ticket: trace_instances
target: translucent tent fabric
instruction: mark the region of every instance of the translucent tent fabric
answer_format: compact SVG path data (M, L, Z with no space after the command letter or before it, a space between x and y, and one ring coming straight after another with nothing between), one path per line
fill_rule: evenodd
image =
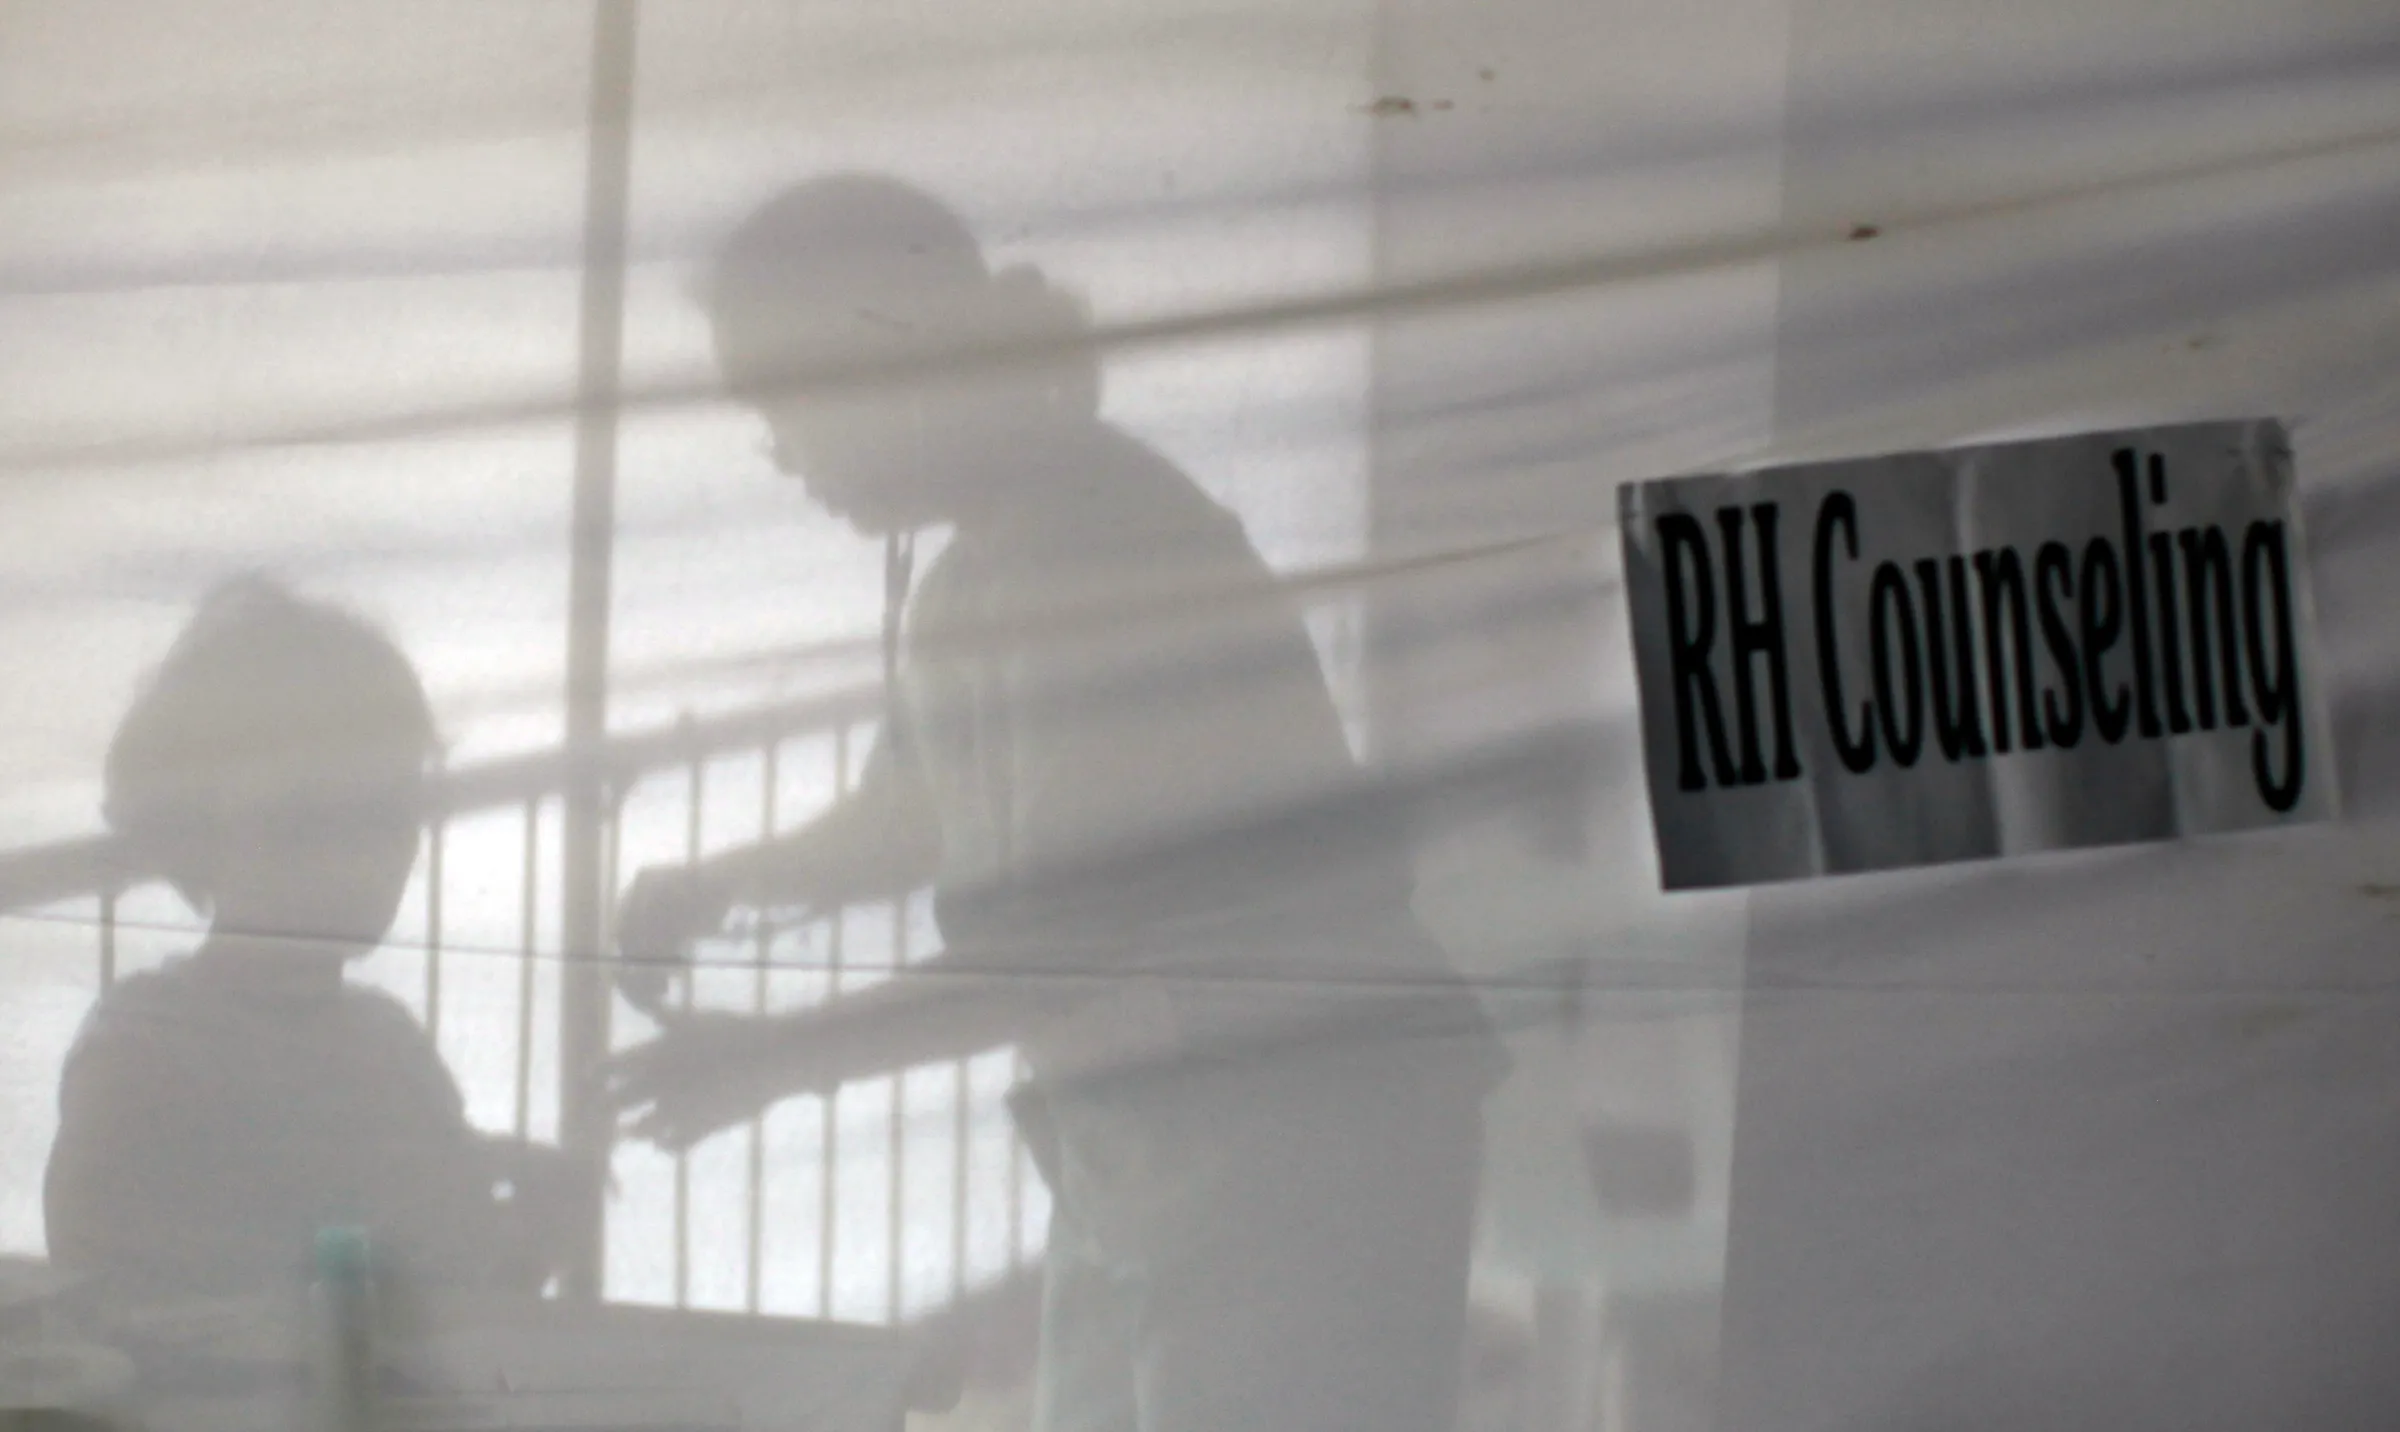
M2373 1427L2400 1411L2400 1131L2391 957L2395 544L2400 544L2400 18L2365 0L1669 4L1324 0L846 7L697 0L0 6L0 650L0 1407L40 1385L179 1425L178 1368L292 1359L311 1230L358 1211L309 1181L393 1167L378 1248L449 1236L369 1042L457 1148L558 1150L578 1192L535 1221L550 1262L500 1295L412 1323L444 1376L521 1356L542 1393L602 1389L622 1425L931 1427L1448 1426L1584 1432L1915 1427ZM2078 431L2266 415L2291 424L2340 818L2303 829L1713 893L1660 893L1619 569L1616 488L1640 479ZM300 914L228 929L236 839L183 883L102 804L112 744L211 592L252 576L389 644L420 678L438 744L388 924L344 944ZM973 252L961 289L877 288L924 245L887 218L814 291L849 333L766 385L741 373L724 284L726 247L779 196L834 175L951 214ZM928 771L932 855L906 881L740 880L657 968L621 957L627 891L803 826L898 764ZM598 1062L679 1030L737 1052L768 1013L851 1053L842 1080L761 1093L681 1154L624 1129ZM174 1257L243 1232L291 1255L210 1323L278 1332L159 1351L177 1289L60 1246L109 1209ZM863 465L983 474L906 544L831 509L833 411L907 413ZM1159 1012L1264 1040L1207 1067L1059 1078L1062 1011L1121 1039ZM1040 1007L937 1049L798 1021L931 989L969 1013ZM94 1124L70 1085L125 1029L178 1114ZM1050 861L1079 877L1013 925L963 900ZM283 1009L293 969L346 957L351 995ZM199 756L189 777L239 807L264 787ZM116 1160L89 1189L57 1171L79 1139ZM365 826L338 812L300 856L359 847ZM1099 374L1097 414L1055 412L1087 357ZM310 789L303 737L270 737L269 765ZM281 1198L316 1223L249 1227ZM1066 504L1025 522L1014 483Z

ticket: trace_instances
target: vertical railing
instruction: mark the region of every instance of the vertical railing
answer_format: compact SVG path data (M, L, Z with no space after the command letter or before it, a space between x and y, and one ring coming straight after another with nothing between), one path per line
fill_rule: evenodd
M445 859L448 823L445 819L431 825L427 840L426 926L424 940L424 1015L428 1037L438 1049L440 1044L443 997L442 976L443 971Z
M114 983L117 975L117 920L118 888L112 883L103 886L98 893L98 955L99 967L98 982L103 989Z
M635 93L635 52L639 20L635 0L594 0L592 25L582 261L580 279L565 691L565 756L561 828L559 1056L563 1068L581 1074L606 1052L610 999L597 963L607 940L605 906L612 893L603 883L604 826L611 824L607 778L598 761L608 733L608 664ZM562 1078L557 1108L561 1143L570 1148L599 1150L613 1137L608 1114L581 1077ZM604 1268L604 1221L596 1216L580 1232L578 1255L566 1280L565 1293L584 1302L598 1299Z
M968 1227L970 1211L969 1193L972 1159L971 1063L963 1058L954 1066L954 1094L952 1132L952 1232L948 1294L954 1299L964 1292L969 1253Z
M763 1300L766 1151L766 1120L763 1113L749 1125L746 1201L746 1309L754 1314L761 1310ZM777 830L778 785L780 772L779 743L770 741L761 749L760 840L771 838ZM763 920L753 933L751 1009L756 1016L769 1013L772 930Z
M674 1154L672 1208L673 1238L673 1285L675 1306L689 1306L691 1229L690 1222L691 1185L689 1152L680 1150ZM707 764L687 718L683 728L690 751L687 768L688 790L683 858L686 864L696 863L702 858ZM697 977L683 981L681 1003L687 1014L693 1007Z
M839 1227L839 1088L828 1090L822 1098L819 1156L820 1173L818 1269L818 1312L821 1317L832 1316ZM827 929L823 999L834 999L840 996L846 958L847 910L831 911ZM849 795L853 785L850 732L846 726L833 733L834 791L837 800Z
M905 1196L908 1070L899 1068L890 1075L891 1086L887 1130L887 1140L886 1304L888 1318L896 1323L902 1316L905 1267L905 1233L907 1214ZM892 958L885 979L902 979L908 956L906 899L894 898L889 911L892 924Z
M537 961L539 956L540 798L527 799L521 810L522 827L516 1037L514 1075L513 1131L521 1138L530 1135L531 1121Z
M1006 1232L1006 1263L1011 1272L1021 1269L1026 1261L1028 1249L1025 1188L1028 1152L1017 1140L1012 1127L1006 1178L1007 1219Z

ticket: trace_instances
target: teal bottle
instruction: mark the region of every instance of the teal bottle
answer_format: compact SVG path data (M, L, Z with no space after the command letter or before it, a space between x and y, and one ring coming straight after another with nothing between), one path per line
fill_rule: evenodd
M377 1432L374 1294L371 1249L365 1231L354 1228L322 1229L315 1240L312 1297L316 1338L314 1377L317 1413L315 1423L320 1432Z

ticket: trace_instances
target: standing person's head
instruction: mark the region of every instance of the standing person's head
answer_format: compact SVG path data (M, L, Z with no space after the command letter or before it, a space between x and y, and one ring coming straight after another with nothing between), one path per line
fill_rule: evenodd
M873 176L845 175L814 180L786 191L747 217L721 250L704 286L720 366L732 390L766 418L778 466L801 479L818 502L866 532L888 532L967 518L994 500L977 481L1015 441L1046 424L1091 421L1098 408L1098 370L1082 305L1028 267L991 270L967 225L940 202L905 184Z
M225 583L205 599L119 725L106 761L104 810L109 823L139 859L210 916L212 941L251 936L320 955L353 956L373 948L390 928L416 859L435 730L418 674L388 637L348 612L301 598L261 578Z

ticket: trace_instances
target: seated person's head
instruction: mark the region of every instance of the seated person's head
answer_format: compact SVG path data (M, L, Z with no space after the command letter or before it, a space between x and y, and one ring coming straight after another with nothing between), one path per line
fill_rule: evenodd
M390 928L414 865L423 821L426 768L434 750L434 728L423 689L410 663L387 637L352 614L298 597L263 579L245 578L226 584L207 597L120 724L107 758L105 817L148 873L163 876L212 921L212 938L251 935L299 950L345 958L371 950Z
M734 394L766 418L778 467L802 479L813 499L866 532L882 532L955 520L982 497L976 482L1030 425L1092 420L1098 409L1098 367L1082 305L1027 267L991 271L967 224L938 201L898 181L844 174L796 185L750 215L723 246L702 287L721 369Z

